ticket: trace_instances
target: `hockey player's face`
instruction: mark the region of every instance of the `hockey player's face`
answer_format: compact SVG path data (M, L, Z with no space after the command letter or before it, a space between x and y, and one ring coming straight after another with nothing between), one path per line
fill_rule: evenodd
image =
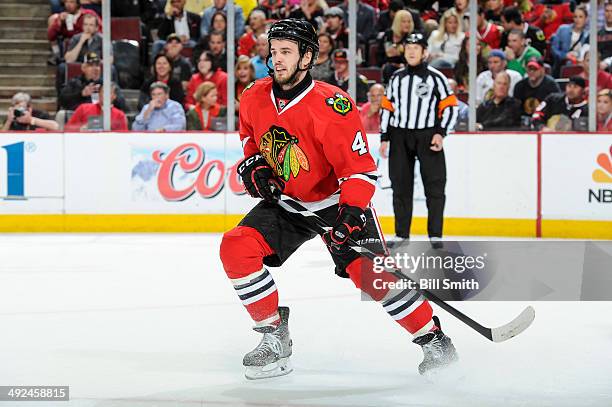
M277 83L281 85L290 85L294 78L294 73L297 71L299 58L299 52L297 43L287 40L272 40L271 42L270 51L273 63L274 73L274 78Z

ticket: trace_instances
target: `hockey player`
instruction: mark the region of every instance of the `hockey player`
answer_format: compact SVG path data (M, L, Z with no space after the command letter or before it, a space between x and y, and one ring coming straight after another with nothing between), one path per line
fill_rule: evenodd
M317 58L318 50L317 34L311 24L304 20L288 19L273 23L268 34L271 63L270 77L256 81L245 90L241 99L240 131L245 157L237 169L250 196L262 199L235 228L224 234L220 248L220 254L224 269L240 299L254 321L254 330L264 335L255 350L246 354L243 360L248 380L284 375L293 371L289 359L293 349L288 327L289 308L279 307L277 289L271 274L264 266L278 267L305 242L316 236L299 215L287 212L277 204L275 191L282 191L334 225L333 230L322 236L336 266L336 275L350 278L357 287L382 304L385 310L404 328L414 336L413 342L422 346L425 357L419 368L419 373L442 367L458 358L450 339L442 331L429 303L416 291L406 290L400 293L374 289L373 279L382 277L384 281L396 281L389 272L373 276L371 262L348 248L346 243L349 236L381 254L387 252L374 211L369 204L375 190L376 166L369 152L366 136L353 100L337 87L313 80L308 72Z

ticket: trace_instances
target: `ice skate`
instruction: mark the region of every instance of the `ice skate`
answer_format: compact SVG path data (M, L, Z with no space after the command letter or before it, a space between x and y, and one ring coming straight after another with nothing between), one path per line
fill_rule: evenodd
M292 372L293 369L290 363L290 357L292 353L292 341L290 337L288 326L289 307L279 307L279 313L281 320L279 327L271 326L267 326L254 328L254 330L263 334L263 338L256 348L244 356L243 363L246 369L245 374L246 378L252 380L268 378L286 375Z
M425 375L442 368L445 368L458 360L458 355L450 337L446 336L441 329L439 318L434 315L433 320L438 329L427 333L414 339L413 342L421 346L424 353L424 360L419 364L418 368L420 375Z

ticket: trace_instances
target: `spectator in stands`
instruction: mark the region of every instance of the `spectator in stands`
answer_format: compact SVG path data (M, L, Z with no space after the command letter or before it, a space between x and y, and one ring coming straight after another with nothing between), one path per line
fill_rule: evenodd
M205 9L201 20L200 33L201 37L208 35L211 31L211 22L214 14L219 11L227 15L227 0L214 0L213 5ZM245 26L243 12L242 8L236 4L234 5L235 19L235 39L238 40L244 33Z
M553 76L558 78L561 66L568 64L571 65L576 65L580 54L580 50L583 44L587 43L589 36L586 27L588 13L585 5L579 5L574 12L574 23L560 26L556 33L551 40L551 48L553 59Z
M99 55L94 52L87 53L81 66L82 75L69 80L61 90L59 96L59 104L61 108L68 110L75 110L80 105L84 103L91 103L99 99L99 89L102 82L101 74L102 74ZM113 102L114 106L123 111L128 111L125 100L121 94L118 88L116 92L116 97Z
M524 14L524 20L533 22L533 25L541 29L543 32L547 41L549 41L561 24L569 23L573 23L573 14L572 9L576 6L574 1L552 3L550 0L549 1L534 4L530 11Z
M597 131L608 131L612 132L612 89L605 89L600 91L599 91L597 99Z
M173 76L173 68L172 63L166 55L162 54L158 54L154 60L151 69L151 75L142 85L139 98L138 108L142 109L144 105L148 103L150 99L151 87L153 83L162 82L169 88L169 96L172 100L182 104L185 98L184 90L180 80L175 79Z
M517 72L513 70L506 70L507 64L505 55L502 50L497 49L490 51L488 58L488 70L482 72L478 75L476 83L476 101L477 105L491 98L493 94L493 87L495 78L499 73L504 72L508 74L510 79L509 96L514 96L514 89L517 83L522 80L522 76Z
M63 49L62 42L70 39L75 35L83 32L83 17L88 14L98 17L94 11L82 9L79 0L64 0L64 5L65 11L60 13L51 15L48 20L48 25L47 36L51 46L53 56L47 61L52 65L56 65L63 57Z
M379 38L378 53L377 59L379 64L384 64L382 67L383 81L386 83L394 71L404 66L405 62L403 51L402 39L407 35L414 31L414 23L412 19L412 15L407 10L398 10L395 14L392 26L387 30L383 36Z
M166 44L164 48L164 52L166 56L170 61L172 65L172 72L173 78L180 81L183 86L183 89L186 89L193 70L188 58L182 56L183 45L180 38L177 34L170 34L167 39Z
M437 1L433 0L402 0L406 8L418 11L424 23L425 32L430 32L438 27L437 20L439 15L437 11L433 9L434 4ZM452 0L438 2L438 6L440 6L441 3L447 3L447 9L452 5ZM438 7L438 11L443 12L446 10L442 10Z
M182 105L174 100L169 99L170 89L166 83L162 82L153 82L150 86L150 102L144 106L140 113L136 117L132 129L138 131L154 131L158 132L171 131L181 131L186 129L186 117Z
M465 34L461 27L459 17L453 9L448 9L442 16L438 30L434 30L428 40L429 44L428 49L429 51L430 65L437 68L453 68L458 59L462 44Z
M387 30L391 26L396 12L403 9L404 7L402 0L393 0L389 5L388 9L380 12L379 16L376 23L376 31L379 35ZM415 21L415 27L416 25L416 19ZM414 15L413 18L414 21ZM422 26L421 29L422 32Z
M60 13L65 10L64 9L62 0L51 0L49 1L51 8L51 13L54 14Z
M237 58L235 69L235 90L236 104L235 109L237 114L239 109L239 105L242 94L248 85L252 83L255 79L255 70L253 66L250 61L249 57L242 55Z
M256 46L256 55L250 60L255 70L255 79L259 79L264 78L268 76L268 67L266 62L268 55L268 47L267 34L263 33L258 36ZM312 69L311 72L312 75Z
M366 132L380 132L380 112L382 100L386 89L380 84L373 84L368 91L368 102L359 107L360 117Z
M504 0L485 0L485 5L486 15L487 19L497 24L502 23L502 15L504 8Z
M320 30L329 34L338 48L348 48L348 41L349 35L344 23L344 12L338 7L331 7L326 10L324 14L325 23Z
M357 1L357 25L358 41L365 44L370 40L375 38L377 33L375 29L376 25L376 10L371 5L367 4L363 1ZM344 14L345 22L345 26L348 28L348 0L344 0L340 6L340 7Z
M210 6L213 0L186 0L184 7L185 10L194 14L201 15L206 7ZM171 2L167 2L164 10L167 15L172 15L172 6ZM112 0L115 1L117 0ZM198 29L199 31L199 26Z
M258 9L254 9L250 14L248 20L250 29L241 36L238 46L238 55L243 55L251 57L256 55L256 47L257 37L262 34L265 34L266 30L266 17L264 12Z
M213 127L213 119L217 117L222 117L226 116L226 106L221 106L218 102L218 93L215 84L207 81L200 84L197 89L194 95L195 98L198 102L187 112L187 130L218 130Z
M578 76L573 76L569 80L565 88L565 93L557 93L549 95L543 101L537 108L532 117L534 125L537 130L545 132L560 131L582 131L586 130L584 125L588 117L588 103L585 99L585 93L586 81L582 78ZM579 119L583 119L581 124Z
M227 64L226 43L226 38L225 34L217 32L211 32L209 36L209 48L210 56L214 59L215 65L222 69L225 72L227 72Z
M517 71L521 76L525 76L527 62L533 58L541 58L541 53L531 46L527 45L524 33L517 29L510 31L508 38L508 44L504 51L508 60L508 69Z
M318 31L323 23L323 19L324 11L328 8L325 0L300 0L299 4L289 13L289 18L303 19L310 22Z
M100 99L95 103L83 103L78 107L64 128L65 131L81 131L94 130L99 131L103 129L103 108L104 104L103 89L103 85L100 88ZM124 112L111 105L111 130L118 131L128 131L127 119ZM115 103L117 87L115 83L111 83L111 103Z
M469 116L469 106L463 101L459 98L457 98L458 108L458 113L457 124L456 128L463 124L467 125L468 120ZM449 77L448 82L453 94L458 95L458 86L457 82L453 79Z
M213 14L212 23L210 31L208 35L200 37L199 41L194 48L192 58L193 66L197 65L200 54L204 51L210 50L209 43L211 33L221 33L226 34L227 22L225 14L221 11L218 11Z
M5 131L34 131L38 130L55 131L59 129L58 123L50 119L48 113L37 109L33 109L30 95L26 93L21 92L14 94L11 100L11 105L8 109L6 121L0 130Z
M325 81L333 75L334 71L333 62L331 58L331 54L335 47L335 43L330 34L325 32L318 35L319 51L318 58L310 72L311 76L315 80Z
M608 0L605 5L604 11L605 21L604 25L598 32L598 50L604 60L612 56L612 1Z
M520 102L509 95L510 77L507 72L503 71L496 75L493 87L493 95L491 99L485 101L477 108L476 117L479 130L500 130L516 128L520 126L521 118L521 111Z
M478 11L477 26L477 38L481 41L485 43L492 49L499 49L501 41L502 31L501 27L491 22L486 19L486 13L484 8L480 7Z
M453 69L454 75L460 89L467 92L469 89L469 38L466 34L462 43L458 61ZM484 55L490 53L488 46L484 43L478 40L476 44L477 54L477 74L481 73L487 69L487 61Z
M327 82L345 91L348 91L349 70L348 63L348 51L345 49L338 49L333 52L334 74ZM357 75L357 84L356 88L357 92L356 98L356 102L360 104L367 102L368 83L366 78L362 75Z
M187 94L185 98L185 107L188 109L196 104L196 100L194 97L195 92L201 84L208 81L214 83L216 87L218 95L218 101L220 105L225 106L227 105L227 74L220 69L215 63L209 51L205 51L200 56L197 66L198 71L192 76L187 89Z
M545 36L542 30L537 27L529 25L527 22L524 22L523 17L519 9L515 7L512 7L505 9L502 15L502 23L504 30L501 40L500 48L505 49L508 45L508 34L514 30L518 30L522 32L527 44L538 50L541 55L544 55L547 45Z
M597 88L598 92L604 89L612 89L612 74L602 69L601 64L597 64L599 68L597 72ZM582 54L582 59L580 63L583 68L583 72L579 75L584 78L588 86L589 81L590 63L590 55L589 44L587 44L583 47ZM586 91L588 97L588 87Z
M158 29L158 37L164 39L170 38L170 36L174 34L172 38L176 38L183 46L191 48L195 47L200 37L200 27L201 19L199 15L185 10L185 0L170 0L171 7L170 11L161 22ZM167 40L156 40L153 45L151 53L153 57L159 53L164 47Z
M560 87L552 77L546 74L543 60L540 58L534 58L527 63L527 77L522 79L515 85L514 92L514 97L520 101L522 106L522 115L532 116L537 107L548 95L561 92Z
M450 9L454 10L454 11L458 18L462 31L467 32L469 29L469 12L468 7L469 3L468 0L454 0L454 6Z
M98 17L92 14L85 14L82 19L82 32L73 36L71 39L64 57L66 63L83 62L85 55L90 52L94 52L99 55L102 55L102 36L99 32L99 22Z

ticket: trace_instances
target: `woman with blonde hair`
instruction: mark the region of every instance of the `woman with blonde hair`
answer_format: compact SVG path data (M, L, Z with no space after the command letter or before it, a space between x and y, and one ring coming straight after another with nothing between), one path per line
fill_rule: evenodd
M603 89L598 93L597 100L596 108L597 116L597 131L612 131L612 89Z
M199 85L194 95L196 103L189 111L187 114L187 130L214 130L212 127L212 119L216 117L222 117L226 115L226 108L220 106L217 102L218 95L216 86L213 82L207 81Z
M255 69L251 62L250 57L242 55L237 58L235 69L235 76L236 80L235 84L236 112L238 112L239 107L239 103L243 92L246 87L255 80Z
M379 42L377 59L378 64L383 65L383 81L386 83L394 71L404 66L405 62L403 52L402 39L406 36L414 31L414 21L410 12L405 10L398 10L395 14L391 28L384 33Z
M430 56L430 65L437 68L453 68L458 60L461 47L465 34L462 29L461 22L459 16L455 10L451 8L446 11L441 17L439 28L433 32L429 38L428 45Z

